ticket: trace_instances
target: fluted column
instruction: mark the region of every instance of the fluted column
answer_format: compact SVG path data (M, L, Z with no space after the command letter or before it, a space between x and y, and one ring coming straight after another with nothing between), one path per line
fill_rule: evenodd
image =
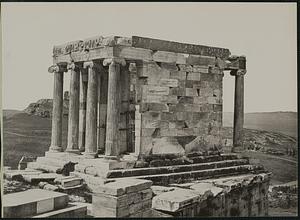
M105 66L109 65L108 82L108 91L107 114L106 138L105 155L108 156L118 156L120 150L118 144L118 130L119 126L118 125L119 121L120 105L122 103L118 103L120 94L120 89L118 86L120 79L120 65L126 66L126 63L124 59L113 58L111 59L105 59L102 64Z
M63 103L63 86L64 72L66 72L67 71L66 64L62 65L54 65L48 68L48 72L53 73L54 73L54 79L53 98L53 102L52 123L51 144L49 150L51 152L61 152L62 150L62 125Z
M80 72L79 67L74 64L76 63L72 63L68 64L68 70L70 70L70 84L69 99L68 130L68 142L66 150L68 152L76 153L79 152L78 142L79 126L79 97L80 83L79 85L80 79Z
M232 151L235 152L240 152L244 150L243 142L244 134L243 130L244 120L244 76L246 72L245 66L243 66L243 69L235 70L231 71L231 75L235 75L235 85L234 106L234 114L233 135L233 146Z
M82 68L81 71L81 85L80 94L79 121L79 141L78 139L79 149L82 152L86 151L85 150L85 144L86 126L86 106L87 94L88 78L88 74L87 69Z
M85 146L85 150L84 155L89 158L93 158L97 156L97 106L98 96L97 98L98 90L98 75L97 71L99 70L99 64L96 63L92 61L89 61L84 63L84 68L88 68L88 80L87 97L86 118L86 134L85 139L86 141Z

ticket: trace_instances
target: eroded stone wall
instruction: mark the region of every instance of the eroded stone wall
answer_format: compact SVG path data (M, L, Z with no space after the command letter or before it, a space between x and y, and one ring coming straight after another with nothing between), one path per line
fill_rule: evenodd
M220 147L220 139L219 134L222 123L222 88L223 72L216 67L184 65L180 65L155 62L142 62L136 64L136 73L131 69L130 85L131 97L135 96L130 107L135 107L135 136L134 141L138 149L140 146L141 154L158 153L175 153L182 154L194 151L202 151L215 150Z

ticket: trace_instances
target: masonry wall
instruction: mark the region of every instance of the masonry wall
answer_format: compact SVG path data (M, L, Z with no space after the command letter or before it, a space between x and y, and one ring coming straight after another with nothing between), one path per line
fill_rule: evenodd
M268 216L268 193L269 181L264 181L244 186L237 187L227 192L223 192L216 196L211 196L204 200L199 202L195 202L191 204L187 205L183 207L179 210L175 212L171 212L161 211L167 214L171 215L174 217L240 217L247 217L264 216Z
M223 72L214 67L191 65L180 65L155 62L142 62L136 64L136 72L131 69L130 76L130 91L132 100L129 109L135 109L134 121L135 129L135 135L134 140L136 147L141 149L141 154L158 153L175 153L182 154L194 151L206 151L220 148L220 139L219 135L222 124L222 88Z

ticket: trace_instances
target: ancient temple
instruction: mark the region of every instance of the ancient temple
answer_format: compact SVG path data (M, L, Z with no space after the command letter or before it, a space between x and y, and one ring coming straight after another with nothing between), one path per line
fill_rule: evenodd
M69 71L70 77L70 95L67 152L77 153L81 152L87 157L96 157L99 153L103 153L107 156L117 156L126 152L131 152L137 155L153 153L183 153L198 150L196 145L203 144L216 147L221 147L219 133L222 123L222 82L224 73L228 72L235 77L234 136L234 150L242 148L243 108L243 83L246 70L246 61L244 56L231 56L228 49L186 44L134 36L130 38L118 37L98 37L82 41L77 41L54 47L53 54L54 65L49 68L49 72L54 73L54 84L52 134L50 151L62 151L61 141L62 137L63 79L64 73Z
M52 131L51 144L44 157L39 157L36 162L28 163L27 168L51 172L58 172L82 178L93 192L93 208L94 216L103 217L132 217L156 216L148 213L160 210L160 215L173 216L265 216L268 212L267 195L270 175L261 166L250 164L249 159L240 157L237 153L243 150L244 92L244 76L246 72L246 57L231 55L229 49L181 43L135 36L129 37L100 37L70 42L53 48L53 64L48 70L54 76ZM220 132L222 125L222 91L223 77L227 74L235 78L233 145L230 152L224 153ZM68 127L67 146L62 146L62 138L63 82L65 74L70 74ZM159 187L163 186L166 193L154 193L154 188L149 189L152 184ZM132 196L147 194L136 204ZM175 185L175 191L167 192ZM126 203L120 202L126 197ZM211 193L209 199L204 197Z

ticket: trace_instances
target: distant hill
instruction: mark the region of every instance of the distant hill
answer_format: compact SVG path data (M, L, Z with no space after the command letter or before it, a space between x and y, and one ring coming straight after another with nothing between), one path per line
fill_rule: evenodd
M258 113L247 113L245 114L244 125L245 128L261 130L277 132L285 134L297 138L298 134L297 127L297 112L262 112ZM232 127L233 125L233 113L228 112L224 112L226 113L223 113L223 126L226 127Z
M22 112L18 110L5 109L7 110L3 110L2 112L3 116L3 119L7 119L18 113Z

